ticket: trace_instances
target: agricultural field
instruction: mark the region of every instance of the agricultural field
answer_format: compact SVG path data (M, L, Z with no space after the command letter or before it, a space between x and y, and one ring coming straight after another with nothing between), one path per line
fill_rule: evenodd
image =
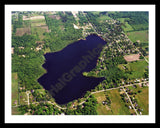
M97 110L99 115L130 115L130 111L129 110L121 100L121 97L119 92L118 89L114 89L116 90L111 90L106 92L106 94L108 94L111 100L111 107L107 106L108 105L103 105L102 102L103 101L105 100L105 93L103 92L95 94L94 94L98 102L98 105Z
M125 93L123 90L119 91L119 89L113 89L115 90L110 90L94 94L95 98L97 99L98 105L97 109L98 115L128 115L135 114L135 112L133 108L132 109L131 104L126 98L124 102L122 99L121 94ZM132 103L136 108L137 112L140 109L143 115L148 115L149 109L148 94L149 88L146 86L142 87L142 84L137 84L136 88L132 86L129 86L125 88L127 89L129 94L128 94L131 99ZM107 93L111 100L111 105L108 105L102 103L107 100L105 95L106 95ZM130 92L135 93L135 95L131 94ZM134 102L134 99L135 99L136 102ZM134 98L133 97L134 95Z
M50 31L46 23L45 18L44 16L40 15L35 15L37 16L26 17L28 16L23 16L23 18L21 22L21 24L22 24L20 28L18 27L17 26L15 35L18 36L23 36L25 34L30 35L34 35L39 37L41 41L43 38L44 40L44 33L49 33Z
M17 73L12 73L12 106L14 106L18 105L18 77Z
M18 77L17 73L12 73L12 105L11 103L12 107L12 115L20 115L21 113L16 106L19 105L19 101L17 100L19 100L18 96L19 98L18 87Z
M127 23L129 22L125 21L131 19L129 18L118 18L117 20L121 21L120 22L124 24L124 26L122 26L122 28L125 32L132 31L134 30L130 24Z
M126 55L125 54L124 59L128 62L139 60L140 55L138 54L129 54L131 55Z
M149 88L147 87L142 89L141 88L142 92L140 93L138 93L135 97L137 100L138 105L142 108L143 108L143 110L142 114L144 115L148 115L149 113Z
M127 64L121 64L117 66L122 70L126 72L129 72L128 77L129 78L131 79L142 78L144 77L144 73L147 68L148 70L148 64L145 60L141 60L139 61L131 62Z
M29 27L24 27L22 28L17 28L16 31L16 36L23 36L24 34L31 35L31 28Z
M36 16L30 16L32 17L23 16L23 20L34 20L45 19L45 17L40 15Z
M99 23L106 22L106 20L111 20L111 18L110 17L106 15L103 15L99 17L98 18L97 20Z
M127 34L129 38L132 42L136 42L138 40L141 42L139 43L144 43L148 44L148 38L149 40L148 34L148 30L142 30L144 31L139 31L127 32Z
M21 92L20 94L19 92L20 101L20 105L28 105L28 98L26 92Z

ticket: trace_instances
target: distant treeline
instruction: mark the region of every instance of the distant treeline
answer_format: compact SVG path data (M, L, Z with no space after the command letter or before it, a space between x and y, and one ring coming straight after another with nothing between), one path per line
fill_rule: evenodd
M108 16L114 19L121 18L126 18L125 21L126 22L132 26L134 30L146 30L148 29L148 25L149 17L148 12L141 12L143 11L139 12L138 11L134 12L130 12L127 11L123 12L118 12L110 13L109 11Z

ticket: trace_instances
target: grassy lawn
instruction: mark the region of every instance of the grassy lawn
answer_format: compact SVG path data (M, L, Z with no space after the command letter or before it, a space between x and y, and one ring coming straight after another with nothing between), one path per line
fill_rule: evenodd
M13 106L17 105L15 103L16 101L18 106L18 77L17 73L12 73L12 106Z
M143 109L142 115L147 115L149 110L149 104L148 93L149 89L146 85L146 87L140 87L137 83L137 88L135 88L132 86L127 87L128 89L134 91L132 92L137 92L136 96L135 94L135 99L137 99L137 103L140 108ZM139 93L138 92L139 90L143 91ZM131 97L133 97L133 95L128 95Z
M142 78L144 74L145 69L147 68L148 64L145 60L138 60L140 61L131 62L127 64L121 64L117 66L122 70L126 71L130 71L132 73L129 74L128 72L128 77L132 79L138 78ZM127 69L124 69L125 68Z
M101 15L103 16L98 17L97 21L98 19L98 22L106 22L106 20L110 20L111 18L110 17L106 15Z
M31 33L34 35L38 35L41 41L43 39L44 37L43 33L47 31L46 30L41 28L42 27L31 27Z
M50 48L48 47L44 49L44 54L51 52Z
M133 29L132 26L128 24L128 22L123 23L125 24L125 28L123 25L122 28L125 32L130 31L134 30Z
M17 105L19 105L18 102L18 77L17 73L12 73L12 106L16 106L15 102L17 102ZM12 115L19 115L22 113L18 111L18 107L12 107Z
M35 20L31 21L31 27L42 26L42 25L46 25L46 23L45 19L37 19L39 20Z
M20 105L28 105L28 100L26 92L21 92L20 94L19 92L20 98Z
M108 94L111 100L111 105L110 109L107 105L103 105L102 102L103 101L105 100L105 94L104 92L99 93L95 94L94 94L98 102L98 104L97 111L99 115L130 115L130 111L129 110L121 100L121 97L119 91L118 93L118 89L115 90L107 91L106 94Z
M18 107L12 107L12 115L21 115L21 113L18 109Z
M102 102L106 100L105 93L103 92L99 92L101 93L97 93L93 95L96 97L98 104L97 111L99 115L111 115L112 114L111 110L107 105L103 105Z
M128 32L127 34L129 38L132 42L137 42L135 41L140 40L141 43L148 43L148 30L142 30L144 31L140 31Z
M149 88L148 87L140 89L142 90L142 92L137 94L135 97L137 100L138 105L143 109L142 115L143 114L144 115L148 115L149 113L149 97L148 99L149 93Z
M119 91L118 93L118 89L115 90L107 91L108 94L111 98L111 106L112 114L115 115L130 115L130 112L128 108L124 106L126 105L121 101L121 97Z
M132 78L142 78L145 70L146 69L148 65L146 61L145 60L141 61L140 61L129 63L125 66L129 69L128 70L132 72L133 73L129 74L129 77Z
M125 24L125 28L123 25L122 28L125 32L134 30L130 24L127 23L129 22L125 22L125 20L129 20L131 18L118 18L117 20L121 21L120 22Z
M46 94L46 93L44 89L37 89L35 90L44 95Z

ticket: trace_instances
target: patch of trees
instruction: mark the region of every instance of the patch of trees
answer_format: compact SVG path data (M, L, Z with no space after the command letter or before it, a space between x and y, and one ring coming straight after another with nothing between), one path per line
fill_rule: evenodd
M82 26L87 23L88 23L88 20L80 11L77 16L78 16L80 20L78 21L80 24L80 26Z
M43 51L35 51L36 43L35 44L36 38L37 37L30 35L25 35L20 37L12 36L12 47L14 47L14 53L12 56L12 72L17 72L18 74L19 81L20 85L25 86L27 90L34 89L42 88L37 81L38 77L42 74L44 73L44 69L40 66L44 63Z
M30 104L29 106L27 105L23 105L19 106L19 111L21 111L21 114L29 113L27 114L32 115L58 115L62 113L60 110L53 105L48 103L39 103L38 105L34 104Z
M134 31L137 30L147 30L148 28L148 23L149 19L148 16L149 18L148 12L122 12L124 11L120 12L109 13L108 16L112 17L113 19L122 18L128 18L124 20L126 21L124 22L128 22L128 24L130 24L134 30Z
M104 22L99 23L98 18L100 17L98 16L105 15L108 13L106 12L100 12L99 14L95 14L92 12L86 12L87 14L86 16L89 21L90 22L91 22L94 27L95 27L97 32L100 34L107 34L106 37L108 39L111 41L112 41L114 35L115 36L120 34L122 30L120 22L116 22L116 24L115 24Z
M29 112L33 115L57 115L62 113L60 110L53 105L48 103L41 103L36 106L34 105L30 105L31 111Z
M63 48L69 44L75 42L73 41L77 41L80 38L82 38L82 29L74 29L73 24L73 23L77 23L76 22L71 12L65 12L65 14L62 12L58 12L58 14L60 17L60 19L59 20L48 17L50 16L45 14L45 16L46 22L48 26L51 31L50 33L45 33L45 38L43 40L47 43L44 45L48 45L45 47L48 47L52 50L50 51L55 51L59 50Z
M92 94L86 101L83 105L78 105L76 109L75 110L67 109L65 113L68 115L97 115L98 114L96 110L97 108L97 100L96 99Z
M19 12L18 15L18 21L16 21L12 16L12 21L13 29L13 33L17 32L16 31L16 28L20 28L23 27L23 14L22 16Z
M126 64L126 62L123 57L124 56L116 56L118 57L114 57L110 59L107 59L103 62L106 68L106 70L100 70L100 72L96 75L100 76L104 76L106 79L107 83L113 82L117 82L116 83L121 79L123 78L126 79L126 77L123 71L121 70L117 67L119 63L120 64Z

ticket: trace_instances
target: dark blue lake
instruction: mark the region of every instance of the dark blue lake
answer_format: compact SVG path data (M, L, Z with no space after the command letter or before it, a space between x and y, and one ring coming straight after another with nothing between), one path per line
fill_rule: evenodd
M45 63L43 64L43 68L45 68L47 72L47 73L42 76L38 79L38 82L47 90L48 90L58 104L65 104L81 97L88 91L95 88L98 84L104 80L104 78L87 77L82 74L84 72L88 72L92 70L96 66L97 60L103 47L106 43L102 38L98 36L93 34L86 37L86 40L80 40L69 45L60 51L52 53L47 53L43 56L45 56Z

